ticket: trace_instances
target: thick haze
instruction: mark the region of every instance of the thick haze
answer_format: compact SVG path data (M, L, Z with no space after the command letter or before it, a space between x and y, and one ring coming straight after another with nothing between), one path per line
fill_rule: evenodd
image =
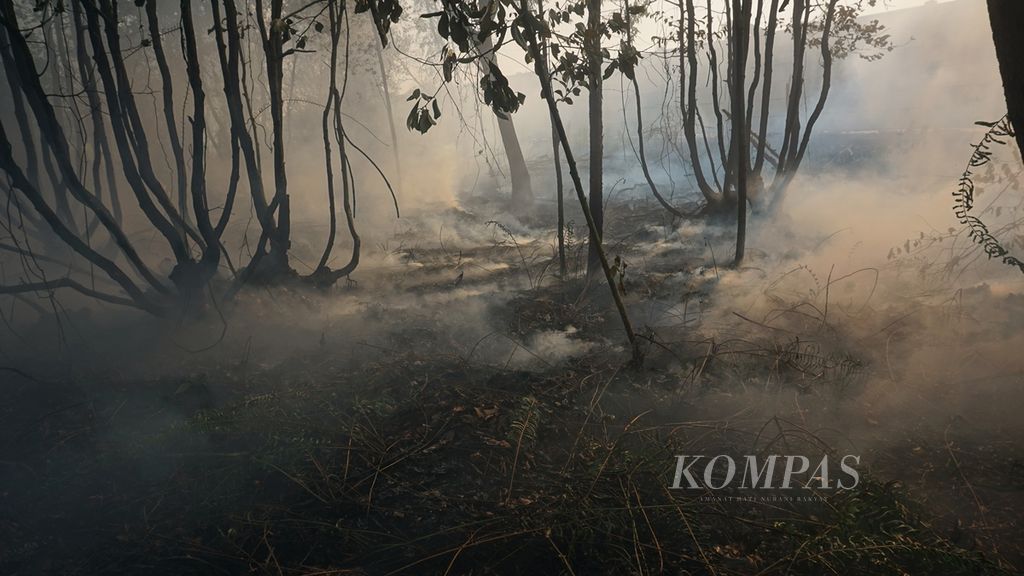
M435 0L410 1L384 52L366 14L352 15L341 111L353 175L355 224L363 243L358 269L328 288L295 279L314 271L328 237L329 210L321 124L330 71L323 34L284 61L285 154L292 219L287 280L249 285L232 300L216 298L194 317L155 318L66 291L0 297L0 415L6 452L0 452L0 550L8 536L28 534L42 542L19 552L48 567L51 544L72 528L86 542L160 540L158 553L189 561L248 549L238 571L327 574L327 563L279 564L270 540L316 533L329 557L387 544L383 554L401 560L390 526L410 536L409 550L449 560L421 546L436 524L459 525L447 574L465 548L496 539L478 519L543 517L538 511L586 502L629 514L638 563L641 553L637 510L655 510L646 491L627 488L646 449L634 450L630 439L648 438L658 458L678 431L689 438L687 448L713 449L715 433L739 431L744 447L760 449L767 423L791 425L823 445L863 455L862 468L889 491L902 481L939 530L974 553L983 537L1019 528L1024 328L1024 274L984 255L954 216L954 193L976 143L1006 110L984 0L882 0L863 17L884 24L893 49L870 61L855 54L835 63L830 97L781 210L751 212L743 265L730 267L737 237L734 217L673 217L653 199L637 158L634 91L620 73L604 81L604 244L646 362L640 369L625 368L630 348L603 278L587 274L586 225L566 170L567 272L559 278L551 123L537 80L514 45L499 52L499 63L525 103L513 118L532 179L535 210L510 210L509 170L494 114L479 95L479 70L462 64L451 83L442 82L436 21L417 17L438 8ZM637 44L647 51L637 71L650 176L672 204L690 211L700 200L680 127L678 55L650 39L675 33L652 18L641 24ZM1024 259L1024 170L1015 149L1003 146L977 178L977 214L1015 255ZM220 214L231 164L227 115L213 34L199 33L208 113L207 186L212 213ZM23 281L32 266L114 293L119 289L81 261L66 267L67 247L53 241L54 258L41 264L12 251L0 253L0 285ZM155 88L160 82L147 51L132 49L126 60L155 152L167 137ZM176 264L123 180L124 227L148 264L166 276ZM247 264L260 229L244 182L222 242L237 266ZM273 188L266 71L257 46L250 83L265 185ZM786 34L779 32L768 146L780 148L793 53ZM590 167L586 91L560 108L581 175ZM570 552L585 542L613 551L631 546L592 531L604 518L570 509ZM426 135L406 129L406 118L419 94L436 94L440 121ZM521 447L536 406L539 419L573 424L541 429L536 446L574 441L568 459ZM810 47L801 120L813 110L821 83L820 52ZM701 513L658 505L677 528L681 517L697 548L718 534L688 524ZM137 11L123 1L125 46L146 46ZM794 526L752 517L741 524L746 538L757 540L756 528L799 535ZM353 244L342 215L331 261L335 270L347 261ZM553 485L573 496L512 500L515 488ZM550 529L529 536L572 570ZM710 135L714 120L710 88L701 85L696 96ZM568 466L578 445L589 459L580 490ZM177 28L166 35L176 78L184 77ZM624 507L593 490L600 478L623 490ZM408 487L411 514L387 503L400 482ZM910 543L880 514L881 538L895 538L892 549ZM868 500L842 510L856 522L877 508ZM154 163L170 188L173 161L161 150ZM299 486L304 505L293 509L275 502ZM197 31L210 26L209 3L196 3ZM674 0L653 0L669 22L679 17ZM180 85L178 119L187 127L190 98ZM160 561L147 547L127 572ZM158 3L167 29L178 16L173 3ZM1018 536L995 538L1023 558ZM328 504L311 486L339 486ZM5 127L13 125L11 104L0 102ZM400 216L377 168L393 183ZM663 540L666 550L689 546L687 539ZM756 565L732 563L730 573L749 573ZM92 145L72 130L77 153ZM492 488L508 483L507 498L492 498ZM836 543L862 544L841 529ZM613 456L629 465L604 473ZM114 562L98 547L93 562ZM232 280L223 263L215 281ZM800 537L793 561L811 541ZM237 536L241 524L261 534ZM609 14L621 4L604 0Z

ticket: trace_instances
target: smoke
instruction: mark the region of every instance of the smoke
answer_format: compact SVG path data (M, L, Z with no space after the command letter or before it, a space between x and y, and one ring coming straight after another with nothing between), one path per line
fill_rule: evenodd
M993 51L986 33L984 2L963 0L879 15L896 48L879 61L866 62L853 55L837 64L830 100L814 138L806 173L797 179L778 219L754 218L750 229L748 270L733 272L724 269L731 256L731 230L692 221L675 227L646 221L639 230L616 230L613 214L610 232L649 242L633 270L651 270L683 255L667 282L681 290L693 282L714 282L717 295L702 306L761 313L773 298L814 297L820 307L829 278L843 278L827 291L833 311L872 309L878 302L911 300L913 296L943 297L987 283L998 294L1010 294L1019 286L1011 272L981 259L957 275L920 274L921 260L931 258L936 270L955 255L947 246L970 247L965 238L933 240L959 227L952 214L950 194L972 144L983 132L972 121L999 117L1003 106ZM324 298L310 297L305 333L292 340L296 348L316 344L328 325L362 334L368 328L350 320L366 310L445 311L435 319L467 334L466 343L497 327L484 309L507 301L511 290L545 284L529 272L554 252L550 123L535 80L510 52L500 58L515 88L527 95L526 105L513 117L533 176L538 213L513 217L507 210L508 180L492 113L477 97L472 75L439 93L440 123L423 136L404 127L407 103L399 95L436 84L431 68L413 63L396 50L423 56L435 47L419 21L384 54L393 99L391 111L381 106L382 84L374 30L357 18L352 29L348 84L343 108L353 170L356 224L363 241L362 263L353 278L359 283ZM320 116L326 92L325 52L295 56L289 70L287 156L293 217L293 264L300 273L312 272L327 236L326 186ZM640 69L654 178L675 203L696 199L684 163L659 129L674 113L673 65L650 56ZM608 81L605 108L608 198L655 212L636 165L631 93ZM258 231L243 188L225 242L237 263L245 263ZM589 350L572 332L529 335L522 348L551 348L554 361ZM562 106L582 171L585 167L586 106ZM243 328L238 316L253 313L264 322L274 315L259 305L226 319L228 340L266 332L255 326ZM97 317L83 300L68 298L75 320L93 329L117 316ZM211 143L210 182L227 180L226 146ZM151 235L139 241L165 273L174 263ZM341 223L331 265L337 266L347 258L351 244ZM649 316L651 326L673 325L672 314L701 308L675 302L666 317ZM567 180L567 218L579 229L582 219ZM215 320L198 339L215 343L224 326ZM37 328L47 342L58 342L53 325ZM659 24L647 23L641 37L663 32ZM396 124L397 142L391 142L389 112ZM161 340L157 334L138 340L147 346ZM810 74L808 93L817 91L816 74ZM779 70L786 69L785 49L779 49ZM408 291L418 294L411 304L400 301ZM464 305L475 299L492 301L484 306ZM529 362L520 351L512 363ZM785 94L784 77L774 91ZM155 115L147 127L159 132ZM482 330L455 328L478 323ZM216 79L206 91L216 93Z
M973 474L942 463L974 456L1012 471L1015 445L1024 434L1018 408L1024 400L1024 276L984 255L966 236L952 209L957 180L984 129L973 122L1001 117L1004 106L982 0L958 0L878 16L888 28L896 49L875 63L852 57L838 64L829 103L811 143L811 154L777 215L757 214L750 219L747 259L739 270L729 267L736 235L733 225L692 219L674 222L650 197L636 160L631 92L609 81L605 87L607 239L611 257L623 257L627 306L649 352L648 368L638 376L623 369L611 395L631 410L651 408L651 420L721 422L754 433L775 416L859 455L879 477L898 479L957 508L975 508L960 489ZM214 301L202 321L157 320L69 295L41 295L31 302L52 315L18 309L0 338L4 364L24 367L44 388L15 377L3 400L11 429L28 430L70 406L88 405L89 442L110 453L127 452L143 484L175 479L175 459L150 448L208 411L246 403L252 393L297 387L302 395L339 394L353 406L377 389L350 379L377 375L410 388L484 386L490 373L559 378L581 366L594 372L625 358L625 339L600 278L586 283L583 220L568 178L566 184L570 281L557 281L550 121L535 79L502 54L512 85L528 99L514 119L532 175L538 206L533 214L510 214L507 169L491 111L478 98L471 76L439 93L441 121L425 135L405 129L406 93L438 85L434 70L386 50L397 140L393 142L381 90L374 32L354 19L350 86L343 105L355 186L352 197L362 244L361 264L350 280L322 292L303 286L253 287L232 303ZM293 214L292 264L301 274L313 271L327 238L326 184L320 118L326 87L324 54L297 55L288 109L287 163ZM678 205L698 199L686 162L672 146L675 88L663 62L649 56L640 70L651 171L659 187ZM979 181L979 213L1012 249L1024 252L1019 159L1001 152ZM243 186L225 242L236 263L246 263L259 229ZM586 105L562 106L581 172L588 167ZM140 232L132 237L165 275L174 264L155 235ZM45 458L53 469L79 470L93 452L61 450ZM226 183L230 160L222 143L211 143L210 182ZM65 495L81 502L52 504L70 516L87 516L91 485ZM404 52L426 57L437 47L411 35L393 39ZM347 260L351 244L341 219L332 267ZM20 470L4 473L11 486L31 488L36 474ZM143 230L141 214L126 201L128 228ZM186 450L206 451L204 435L195 434ZM774 91L781 100L787 88L783 77ZM806 88L816 94L815 71ZM922 480L940 476L937 489Z
M519 369L542 368L550 368L562 364L568 359L582 356L598 345L596 343L579 338L575 327L570 326L563 330L543 330L530 336L525 345L517 347L508 361L509 366Z

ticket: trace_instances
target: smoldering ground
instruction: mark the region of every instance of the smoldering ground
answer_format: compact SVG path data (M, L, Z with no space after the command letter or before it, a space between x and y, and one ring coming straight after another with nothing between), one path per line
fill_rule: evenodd
M434 553L458 547L468 535L450 527L480 517L492 517L491 537L526 531L526 543L546 524L556 544L596 519L591 497L610 498L624 481L642 507L670 482L674 452L776 450L780 441L798 453L833 449L861 454L868 491L856 497L906 526L906 545L919 553L970 562L977 550L1014 563L1020 425L1013 408L1022 367L1012 351L1020 344L1018 278L996 263L976 262L967 276L941 275L948 241L903 258L889 258L890 249L921 238L906 221L944 222L946 207L920 210L931 190L909 191L895 200L877 181L841 183L825 175L804 180L794 193L794 219L758 222L754 245L792 248L759 252L739 271L720 264L732 230L691 223L644 222L658 208L640 199L617 207L610 237L629 264L624 282L631 314L649 328L646 371L622 370L622 335L599 284L561 283L551 271L552 234L542 223L499 227L470 206L412 220L370 252L358 281L327 293L276 289L254 293L205 320L164 331L132 315L67 313L63 340L48 326L45 339L26 331L43 359L63 347L66 365L19 362L37 382L11 375L5 406L7 540L20 543L9 559L45 571L51 558L75 557L93 569L172 565L175 570L289 565L295 554L313 554L315 564L415 570ZM715 563L739 562L745 554L792 554L784 537L765 550L718 524L702 524L702 538L690 537L677 517L673 527L652 516L653 539L683 530L677 553L699 557L699 548L730 540L730 547L708 552ZM845 199L861 206L844 214L872 213L875 202L887 208L884 218L815 219L808 216ZM756 504L705 504L711 517L764 516L799 527ZM560 557L530 544L516 560L545 567ZM602 516L600 534L617 535L623 518ZM466 549L468 564L491 549L483 543ZM389 544L373 544L357 535L376 529ZM348 542L352 554L328 553L337 542ZM400 542L406 553L381 556ZM183 551L197 560L171 560ZM575 525L560 513L587 520ZM918 529L934 536L915 541ZM418 548L415 534L430 535Z

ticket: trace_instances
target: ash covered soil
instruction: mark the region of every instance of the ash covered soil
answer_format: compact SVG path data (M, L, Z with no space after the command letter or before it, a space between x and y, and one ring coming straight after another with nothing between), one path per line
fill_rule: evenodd
M837 245L828 257L792 250L774 257L754 249L744 269L727 269L731 230L669 221L650 203L624 203L610 211L608 251L620 259L621 283L646 356L643 368L628 366L629 350L605 284L585 277L586 247L577 230L568 236L566 272L561 274L550 223L490 222L476 211L448 210L374 245L353 281L326 293L286 287L250 290L228 310L210 310L206 320L153 327L134 315L69 307L58 330L51 324L28 328L6 349L0 377L0 572L11 574L949 574L1018 573L1024 563L1019 535L1023 505L1020 393L1024 365L1019 356L1024 297L985 283L947 291L931 280L934 270L910 258L865 268L845 260L856 240L819 237L809 245ZM853 490L800 490L797 498L754 498L744 491L671 490L676 454L860 455L860 483Z

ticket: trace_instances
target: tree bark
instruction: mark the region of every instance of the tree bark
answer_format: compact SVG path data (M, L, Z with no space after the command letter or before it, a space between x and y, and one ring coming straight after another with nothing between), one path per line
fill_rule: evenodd
M682 218L686 215L670 204L660 193L650 173L645 150L645 140L643 130L643 121L641 91L636 76L636 69L626 75L633 86L637 126L637 153L645 179L651 192L662 207L675 217ZM626 23L626 44L632 48L633 38L632 34L633 26L628 0L624 0L623 4Z
M102 200L103 183L101 177L101 168L105 168L106 185L109 193L109 201L115 220L119 223L123 222L118 184L115 175L115 169L104 117L102 104L99 95L93 65L89 59L84 32L84 25L80 2L72 2L73 22L75 31L76 57L81 82L86 95L92 121L93 152L92 175L93 184L97 191L97 197Z
M202 245L204 241L195 230L184 221L184 215L180 213L168 195L156 173L152 163L150 147L145 127L141 119L131 81L127 71L118 28L119 15L117 2L110 0L98 0L98 9L94 3L97 0L84 0L87 12L102 16L104 23L103 28L107 40L108 54L110 59L108 72L113 74L109 87L106 77L103 82L107 90L113 89L113 95L119 100L120 112L124 119L126 132L131 149L135 156L135 164L140 177L166 215L166 219L172 222L184 245L187 236ZM97 66L103 78L103 68L108 64L105 56L102 62L97 61ZM98 36L100 27L90 22L90 33L95 32ZM94 52L94 56L103 50L101 46ZM186 262L189 258L179 258L179 262ZM110 110L113 117L115 110Z
M164 309L152 300L115 263L89 246L72 231L65 224L45 201L33 182L30 182L14 160L11 145L1 120L0 123L0 167L11 179L14 188L20 191L29 201L58 237L76 252L103 271L122 288L139 307L156 315L163 315Z
M684 137L686 141L694 176L699 189L709 206L718 202L720 198L709 182L704 172L696 132L697 104L696 90L698 79L698 69L695 7L693 0L685 0L685 4L680 0L679 40L680 44L679 58L680 68L680 102Z
M748 47L747 38L750 32L750 22L751 0L732 0L733 11L732 42L732 80L730 84L732 132L732 148L731 155L733 159L737 204L737 230L735 255L733 265L738 267L742 262L745 255L746 227L748 194L747 185L749 166L749 130L745 108L745 76Z
M512 189L511 201L513 210L519 213L524 213L532 207L534 199L531 178L512 117L510 115L505 118L496 115L496 119L500 136L509 166L509 172ZM492 65L494 58L492 40L488 37L480 43L479 48L485 62ZM481 68L483 74L488 72Z
M270 245L268 272L272 276L286 274L290 269L288 261L288 252L290 248L290 202L286 167L283 95L283 73L284 53L283 48L285 28L288 24L283 19L283 0L271 0L270 22L268 27L263 18L263 0L256 0L257 19L264 46L272 123L273 157L275 188L275 198L278 203L276 228L269 239Z
M21 34L13 4L10 0L0 3L0 20L6 29L8 41L6 49L0 51L17 69L26 98L32 109L41 138L50 146L70 193L93 212L137 271L155 290L169 295L169 290L144 262L122 229L107 209L94 194L88 191L74 170L65 133L57 120L55 112L39 82L39 78L27 41ZM62 236L62 240L74 247L73 241Z
M219 262L220 250L220 241L211 221L206 184L205 151L206 130L205 111L205 93L201 77L200 62L196 42L196 37L191 10L191 0L180 0L184 53L189 84L193 95L192 140L192 159L190 187L193 208L197 226L205 244L202 256L194 273L189 274L185 286L185 295L189 301L197 303L206 282L215 274Z
M162 81L162 93L163 113L175 166L178 197L178 210L182 216L183 220L187 220L187 188L185 163L183 149L179 136L174 111L173 81L164 50L157 14L157 1L146 1L146 14L151 43Z
M511 117L505 118L497 117L498 128L505 152L508 160L512 190L512 202L513 210L520 213L527 211L533 204L533 195L531 178L519 140L514 123Z
M993 38L1008 110L1008 117L1015 133L1015 137L1022 159L1024 159L1024 61L1021 57L1024 52L1024 3L1020 0L987 0Z
M593 217L594 225L591 231L588 253L588 275L595 274L600 263L599 248L604 231L603 164L603 99L602 88L603 82L601 44L601 0L587 0L588 20L585 49L588 65L589 95L589 153L590 157L589 172L589 209Z
M772 0L768 13L768 23L765 38L762 98L760 106L760 118L757 135L757 149L753 172L760 177L766 155L767 137L774 67L774 49L778 20L778 0Z
M116 82L101 35L100 15L109 16L109 12L103 12L89 0L81 0L87 18L87 30L92 49L92 56L103 86L117 150L121 161L121 169L145 216L166 239L178 263L188 262L190 256L180 226L175 226L155 205L142 175L142 154L137 152L149 146L139 141L141 134L132 130L132 123L126 112L127 100L135 98L130 94L124 95L120 93L122 89L131 91L126 75ZM108 31L107 37L116 36L116 30ZM171 207L172 212L178 213Z
M554 118L549 114L551 126L552 150L556 184L557 222L557 241L560 277L564 279L567 272L567 267L565 247L564 183L562 168L559 137ZM547 43L542 38L539 48L544 58L543 65L543 72L546 77L550 72L548 67L549 49ZM538 6L538 14L545 15L544 0L537 0Z
M243 104L244 80L242 76L242 51L237 9L234 0L221 0L225 9L225 25L221 26L220 5L217 1L212 2L213 12L215 21L214 30L224 81L225 100L227 105L232 133L241 151L245 166L251 195L255 211L263 229L269 235L273 230L273 222L268 209L268 204L262 178L259 151L255 132L250 134Z
M378 65L380 72L382 84L382 90L391 139L392 156L395 165L397 190L401 194L403 186L402 171L400 157L399 145L393 107L391 98L389 77L384 57L384 47L377 46Z

